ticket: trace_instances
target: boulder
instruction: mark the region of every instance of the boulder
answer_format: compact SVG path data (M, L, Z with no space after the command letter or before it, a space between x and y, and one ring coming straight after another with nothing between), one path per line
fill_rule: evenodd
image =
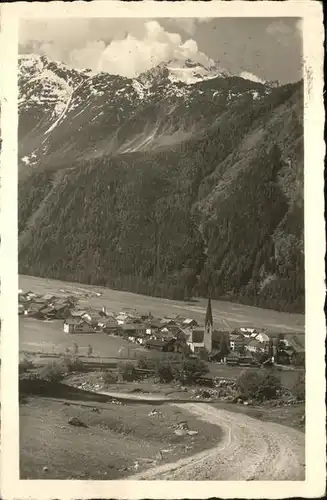
M68 424L73 426L82 427L89 427L77 417L72 417L68 420Z

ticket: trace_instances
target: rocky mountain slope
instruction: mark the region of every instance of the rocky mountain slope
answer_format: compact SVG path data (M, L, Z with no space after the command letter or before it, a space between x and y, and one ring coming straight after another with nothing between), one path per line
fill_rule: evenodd
M20 273L75 280L143 293L180 299L196 294L205 295L210 284L213 296L281 310L303 312L304 301L303 210L303 173L302 82L275 88L230 75L217 65L207 68L192 61L169 61L133 79L103 73L95 74L88 70L76 71L40 56L20 56L19 73L19 239Z

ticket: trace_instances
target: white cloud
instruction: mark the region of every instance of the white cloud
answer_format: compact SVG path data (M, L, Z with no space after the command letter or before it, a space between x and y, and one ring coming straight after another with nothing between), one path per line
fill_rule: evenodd
M75 49L70 53L68 63L75 67L86 67L96 71L103 71L128 77L134 77L147 70L163 62L173 59L185 60L189 58L208 65L211 61L206 55L198 50L197 44L192 38L184 42L179 34L166 31L157 21L149 21L145 23L145 34L141 39L129 34L123 39L114 40L106 46L103 42L96 41L88 42L84 47Z
M199 51L197 44L190 36L195 32L197 24L210 21L206 18L174 18L161 22L160 20L126 19L122 22L115 19L80 19L25 20L21 22L20 31L20 44L28 50L43 54L54 60L58 60L76 68L88 68L94 71L104 71L129 77L134 77L160 63L172 59L184 60L189 58L207 65L211 60L203 53ZM188 33L191 38L186 41L182 39L181 32Z
M265 83L265 81L259 77L252 73L251 72L243 71L240 75L240 77L254 82L261 83Z

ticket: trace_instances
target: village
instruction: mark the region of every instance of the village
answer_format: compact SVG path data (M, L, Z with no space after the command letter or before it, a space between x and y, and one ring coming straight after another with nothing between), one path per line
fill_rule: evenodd
M153 316L150 312L146 314L130 309L115 312L109 311L104 305L98 310L93 307L81 307L80 298L85 298L85 294L66 294L63 290L61 295L43 294L37 294L31 291L25 292L19 289L19 315L33 318L46 322L57 320L62 321L62 328L65 333L71 335L73 340L74 334L104 334L121 337L131 343L137 344L148 350L176 353L191 357L199 358L209 362L223 363L227 365L256 366L279 364L284 366L293 365L299 367L304 366L305 353L304 348L298 340L297 336L282 332L272 334L261 328L245 326L230 331L215 328L212 316L211 301L209 296L204 324L200 324L194 318L181 316L174 314L159 318ZM99 292L96 296L101 297Z

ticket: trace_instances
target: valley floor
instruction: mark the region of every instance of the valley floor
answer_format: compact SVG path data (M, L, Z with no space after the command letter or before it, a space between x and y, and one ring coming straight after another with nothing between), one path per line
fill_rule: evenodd
M19 280L19 286L25 291L32 290L36 293L43 294L49 293L60 296L63 290L70 293L85 291L102 293L100 297L93 294L89 298L78 301L83 305L100 309L103 305L110 311L116 312L129 309L136 309L140 312L151 313L159 318L169 314L177 314L187 317L191 317L203 323L207 304L206 299L198 299L193 302L185 302L146 296L104 288L43 278L20 275ZM212 308L215 327L219 329L231 329L243 326L265 328L269 332L297 333L299 336L304 335L304 315L285 313L222 301L212 300Z

